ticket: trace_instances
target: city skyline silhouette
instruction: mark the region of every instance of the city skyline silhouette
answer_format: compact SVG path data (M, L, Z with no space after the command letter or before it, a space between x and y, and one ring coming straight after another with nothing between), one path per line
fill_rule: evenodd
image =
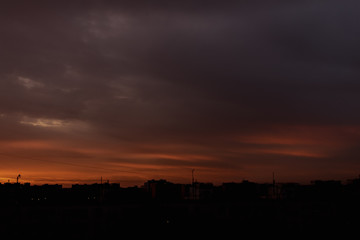
M359 223L360 123L360 47L360 33L358 29L360 2L351 0L289 0L279 1L257 0L200 1L96 0L51 1L45 0L2 0L0 11L0 236L33 237L88 239L133 236L142 233L156 239L162 235L168 239L183 233L182 239L197 238L190 233L196 231L202 239L211 238L217 231L221 240L265 233L266 237L276 237L281 233L287 233L287 239L316 230L322 234L338 231L344 234L356 229Z
M63 188L59 184L31 185L27 183L0 183L0 226L3 236L44 236L51 237L56 233L58 237L109 237L119 233L119 226L122 233L136 229L162 229L159 233L167 235L182 230L195 228L191 233L203 236L210 236L216 234L220 236L231 236L241 229L242 234L262 234L258 230L269 231L275 227L282 229L278 236L290 236L296 232L300 234L320 234L324 236L328 234L349 234L356 231L358 222L360 191L360 178L355 178L343 183L333 180L317 180L308 185L302 185L294 183L276 183L261 184L247 181L223 183L220 187L209 183L175 184L162 179L158 180L149 180L141 187L130 187L124 188L115 183L75 184L70 188ZM185 235L191 232L185 231L180 233ZM214 228L210 233L208 228Z

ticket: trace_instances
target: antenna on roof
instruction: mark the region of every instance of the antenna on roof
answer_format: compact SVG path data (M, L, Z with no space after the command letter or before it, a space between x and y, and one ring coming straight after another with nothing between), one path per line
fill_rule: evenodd
M195 169L192 169L192 197L194 201L195 197L195 192L196 194L195 188L194 173Z
M273 185L275 185L275 173L273 171Z
M273 171L273 195L274 199L276 195L276 185L275 178L275 174Z
M19 180L20 177L21 179L21 175L19 174L18 173L17 180L17 184Z

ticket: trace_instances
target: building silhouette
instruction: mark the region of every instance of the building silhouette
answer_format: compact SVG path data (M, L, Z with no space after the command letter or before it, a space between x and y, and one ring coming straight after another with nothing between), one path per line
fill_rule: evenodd
M360 179L349 179L346 183L333 180L326 181L316 180L307 185L303 185L296 183L276 183L277 191L277 198L273 197L273 183L256 183L248 181L224 183L218 186L208 183L194 182L190 184L179 184L169 182L163 179L146 181L142 187L122 187L117 183L74 184L71 188L64 188L60 185L31 185L27 183L0 183L0 230L4 233L8 232L16 236L22 233L27 236L36 236L40 231L50 235L62 229L59 234L83 237L97 236L102 237L108 234L118 234L119 228L124 229L131 227L158 229L166 230L195 229L207 232L221 229L224 233L234 231L248 232L253 233L259 231L270 232L274 229L278 229L282 232L297 232L307 230L320 230L324 231L335 230L349 231L358 227L360 210Z

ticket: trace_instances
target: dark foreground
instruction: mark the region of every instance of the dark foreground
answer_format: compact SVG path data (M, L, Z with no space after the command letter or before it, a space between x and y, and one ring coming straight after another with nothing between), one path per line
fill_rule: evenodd
M290 240L301 235L309 236L316 234L323 236L336 235L344 236L348 234L360 232L360 205L357 201L351 202L308 202L265 200L263 201L221 203L207 202L158 203L160 202L110 205L80 205L76 206L64 205L30 205L4 206L0 207L0 226L1 236L7 236L15 238L22 237L45 237L49 239L91 239L96 238L105 239L129 239L129 233L134 238L141 236L149 238L166 238L170 239L177 238L193 238L198 237L202 239L215 236L221 236L225 239L238 239L244 235L274 237L287 236Z

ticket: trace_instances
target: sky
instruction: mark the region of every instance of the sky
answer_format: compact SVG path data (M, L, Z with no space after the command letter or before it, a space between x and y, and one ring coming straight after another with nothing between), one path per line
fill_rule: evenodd
M0 15L0 182L15 182L17 175L21 174L20 182L35 184L79 184L107 181L125 186L140 185L151 179L164 179L177 183L191 183L193 168L195 180L217 184L247 180L258 182L271 182L273 171L278 182L310 183L314 179L329 179L344 180L358 177L360 170L360 54L359 1L317 0L168 1L93 1L76 1L1 0Z

